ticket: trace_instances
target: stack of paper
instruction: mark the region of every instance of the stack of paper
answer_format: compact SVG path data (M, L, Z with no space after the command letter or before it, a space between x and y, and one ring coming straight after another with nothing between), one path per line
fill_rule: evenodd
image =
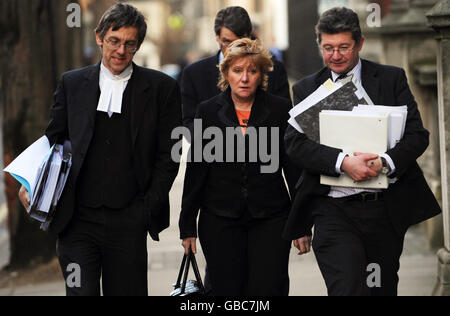
M39 177L38 171L42 166L44 160L48 159L51 147L46 136L44 136L34 143L14 160L4 171L9 173L25 187L29 193L32 200L33 201L35 187Z
M356 152L377 154L382 155L389 149L393 149L404 136L408 111L407 106L376 106L361 86L356 84L351 78L335 83L330 79L322 85L313 93L290 111L289 124L299 132L306 135L310 139L316 142L336 148L342 149L345 153L352 154ZM385 176L381 176L368 182L356 183L345 175L338 178L333 178L322 176L321 182L326 185L360 188L387 188L391 179Z
M43 185L40 187L41 191L37 191L37 194L41 194L40 198L36 206L36 210L42 210L42 212L48 213L52 202L58 179L58 176L61 169L62 163L62 151L60 146L56 146L54 151L52 157L48 160L46 168L48 168L47 181L45 181L44 177L45 173L41 173L43 179Z
M388 133L389 149L393 149L403 137L405 132L408 110L407 106L398 106L394 107L390 106L374 106L360 105L357 107L355 107L353 111L360 113L373 114L375 115L380 114L387 114L389 117L389 124Z
M48 139L44 136L33 144L14 160L4 171L9 173L21 183L26 188L30 195L30 208L27 210L32 218L44 224L40 228L46 230L53 219L57 204L61 196L70 171L72 160L70 141L62 145L58 144L50 148Z
M352 112L344 111L322 111L320 115L320 143L332 147L342 149L344 153L353 154L357 152L362 153L368 153L380 155L384 154L389 149L394 148L403 137L405 130L408 111L407 106L399 106L395 107L359 105ZM391 181L387 176L381 174L378 178L363 182L355 183L348 175L343 175L337 178L322 176L321 183L326 185L346 187L376 189L386 189Z

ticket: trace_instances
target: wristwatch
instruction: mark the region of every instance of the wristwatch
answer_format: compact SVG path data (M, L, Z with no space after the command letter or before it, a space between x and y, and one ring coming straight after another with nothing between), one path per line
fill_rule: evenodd
M381 157L382 165L382 167L381 174L385 175L389 174L390 170L390 168L389 164L388 164L386 159L383 157Z

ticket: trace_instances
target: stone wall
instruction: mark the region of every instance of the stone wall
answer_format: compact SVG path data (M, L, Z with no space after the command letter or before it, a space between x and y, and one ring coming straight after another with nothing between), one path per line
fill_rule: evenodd
M425 128L429 130L431 134L429 148L418 161L424 171L427 180L431 188L439 200L441 200L441 183L439 137L436 60L437 46L434 31L428 27L426 13L439 1L435 0L392 0L390 11L382 20L381 27L369 27L363 22L362 26L366 37L366 42L362 57L386 64L402 67L406 72L412 92L419 106ZM428 233L431 247L437 248L442 246L443 240L442 217L438 217L424 224Z

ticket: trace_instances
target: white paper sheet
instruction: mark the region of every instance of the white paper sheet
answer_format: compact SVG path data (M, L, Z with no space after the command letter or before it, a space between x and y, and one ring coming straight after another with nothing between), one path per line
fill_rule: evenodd
M49 155L51 151L49 141L46 136L43 136L29 147L10 164L4 171L9 173L15 178L23 185L27 188L31 198L34 196L34 190L38 175L38 171L41 166L43 162Z

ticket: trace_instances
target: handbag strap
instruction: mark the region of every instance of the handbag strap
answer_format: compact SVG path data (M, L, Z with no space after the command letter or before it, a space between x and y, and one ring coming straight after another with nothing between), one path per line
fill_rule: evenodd
M183 282L181 292L181 294L185 294L185 293L189 271L191 260L191 258L192 252L190 248L188 256L187 257L186 267L184 273Z
M196 259L194 254L192 254L191 257L191 261L194 272L196 278L197 284L202 293L206 292L205 291L201 276L199 271Z
M204 293L205 292L204 287L200 273L198 267L197 262L191 248L190 247L188 255L185 254L183 258L182 265L179 274L176 286L176 288L180 288L180 281L184 271L182 288L181 289L181 294L185 294L190 265L192 262L192 265L197 283L198 286L202 293Z
M183 275L184 270L187 258L187 256L185 253L184 256L182 260L182 262L179 273L175 287L175 289L176 289L180 288L181 284L181 279Z

